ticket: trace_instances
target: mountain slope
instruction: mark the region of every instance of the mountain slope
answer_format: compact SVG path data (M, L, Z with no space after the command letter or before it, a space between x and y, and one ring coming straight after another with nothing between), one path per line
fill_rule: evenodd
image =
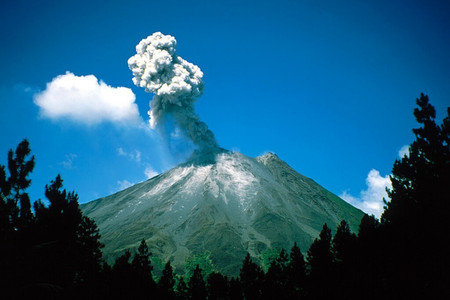
M363 213L323 188L312 180L296 172L274 154L270 153L256 158L250 158L239 153L223 151L209 161L202 161L199 156L162 174L107 197L82 205L83 212L95 220L100 229L105 247L104 252L107 258L113 258L128 248L135 248L144 237L152 252L164 261L170 259L175 267L182 269L187 258L208 250L216 267L226 274L236 274L247 251L256 258L266 248L273 247L290 249L295 241L303 251L307 250L325 222L333 229L344 218L355 232Z

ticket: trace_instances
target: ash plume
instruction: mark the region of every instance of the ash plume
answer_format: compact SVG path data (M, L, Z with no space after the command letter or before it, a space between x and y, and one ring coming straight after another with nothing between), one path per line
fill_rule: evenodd
M128 63L129 67L133 74L133 81L135 85L145 88L146 92L155 94L150 102L150 109L148 112L150 119L150 126L154 129L159 125L164 123L168 116L172 116L177 124L199 149L202 152L206 151L210 152L219 147L213 134L195 112L194 103L203 93L204 85L202 78L203 74L199 67L185 60L176 54L176 39L172 36L157 32L140 41L136 48L137 54L128 59Z

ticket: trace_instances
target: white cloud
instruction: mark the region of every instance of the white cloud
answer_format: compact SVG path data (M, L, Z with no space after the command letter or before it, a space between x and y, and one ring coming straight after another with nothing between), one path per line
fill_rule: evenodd
M123 190L133 185L133 183L132 183L127 180L125 180L119 181L121 180L117 181L118 187L119 185L119 190Z
M68 169L72 169L73 167L73 162L77 157L77 155L72 153L65 155L65 160L59 163L61 165L65 168Z
M405 145L401 147L398 153L399 157L402 158L406 155L407 156L409 156L409 145Z
M147 166L144 171L145 177L146 175L147 179L149 179L159 174L159 173L152 168L153 167Z
M372 169L369 173L366 179L367 189L361 191L359 197L353 196L346 191L345 191L339 196L344 200L368 214L373 214L378 218L382 215L384 205L383 198L388 199L386 188L391 188L391 183L388 175L384 176L385 177L381 176L378 170Z
M112 87L103 82L98 80L94 75L81 76L77 76L72 73L68 72L66 74L55 77L52 81L48 83L45 90L34 95L34 103L40 107L40 113L41 117L47 118L55 120L60 119L70 119L76 122L89 125L97 124L106 121L127 124L138 124L142 122L135 100L135 96L131 89L123 87Z
M122 156L127 157L132 160L138 162L142 161L141 160L141 152L137 150L131 152L127 152L120 147L116 149L119 156Z

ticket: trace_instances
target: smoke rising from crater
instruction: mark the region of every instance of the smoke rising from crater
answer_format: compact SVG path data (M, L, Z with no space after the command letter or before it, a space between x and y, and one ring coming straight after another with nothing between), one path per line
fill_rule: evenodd
M202 79L203 74L199 67L185 60L176 54L176 39L172 36L157 32L140 41L136 48L137 54L128 59L128 64L130 69L133 73L133 81L135 85L145 88L146 92L155 94L150 102L150 109L148 112L150 119L150 124L153 129L164 123L168 116L172 116L178 125L197 146L202 150L209 150L217 148L218 145L213 134L195 112L194 101L203 94L204 84Z

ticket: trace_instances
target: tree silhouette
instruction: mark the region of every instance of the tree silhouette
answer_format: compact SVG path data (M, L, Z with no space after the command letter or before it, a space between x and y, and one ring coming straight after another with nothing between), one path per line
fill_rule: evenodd
M441 126L435 123L436 112L434 108L429 102L428 96L422 94L417 100L418 108L414 109L414 114L421 127L412 130L417 138L409 147L409 154L394 163L391 176L392 188L388 193L391 200L386 203L386 207L381 219L384 243L391 250L389 255L385 259L385 267L386 271L385 281L397 283L389 288L400 296L405 296L401 291L406 289L414 296L430 297L439 293L439 297L448 293L448 289L442 287L450 285L449 276L446 275L450 267L450 248L446 237L450 236L450 225L447 220L450 207L450 144L450 108L447 109L447 115Z
M286 286L287 280L287 267L289 260L288 256L284 249L282 249L279 254L279 255L271 264L265 276L263 291L264 297L270 299L278 298L279 299L287 299L288 295L288 291Z
M11 148L8 153L8 163L7 170L4 165L0 165L0 279L0 288L5 292L29 284L32 279L29 250L35 239L32 226L34 222L34 217L31 211L30 199L25 190L31 185L31 179L28 178L34 167L34 156L29 157L31 152L28 141L25 138L17 147L14 152Z
M168 261L165 266L162 272L162 275L158 282L158 286L159 296L164 299L174 299L175 297L174 287L175 283L172 266L171 267L170 261Z
M229 293L228 292L229 289L228 284L228 280L226 276L224 276L218 272L213 272L208 276L207 281L208 299L211 300L216 299L214 300L223 299L227 299Z
M244 298L247 299L261 299L262 295L262 286L264 278L264 273L259 265L253 262L248 252L245 258L244 258L242 267L240 271L240 281Z
M202 271L199 266L200 265L197 265L193 272L193 273L188 283L188 288L189 298L192 299L199 299L197 300L206 299L207 297L207 293L206 286L205 282L203 278Z
M323 226L318 238L315 239L311 245L307 253L307 261L309 265L310 273L313 276L317 276L326 274L331 268L333 261L333 256L331 250L331 232L326 223Z
M306 266L305 262L304 257L296 243L294 243L289 256L289 261L286 267L286 273L287 278L286 287L288 294L288 298L292 299L296 299L300 298L304 296L304 290L306 283Z
M8 181L11 195L8 200L11 211L11 220L15 228L29 226L33 220L33 216L31 212L31 207L29 195L24 191L31 185L31 179L28 178L29 174L33 171L35 165L34 156L27 160L27 158L31 152L28 141L25 138L17 147L14 153L11 148L8 153L8 170L10 174Z
M229 294L229 299L234 299L238 300L243 299L242 290L241 284L240 283L239 278L232 277L229 282L229 291L228 296Z
M63 187L63 182L59 174L50 184L46 186L45 194L49 202L49 206L44 205L42 201L35 202L34 208L36 216L36 239L37 243L34 248L36 277L45 282L57 284L67 288L77 284L82 284L98 275L102 266L101 250L103 246L100 242L100 235L97 227L93 221L87 217L83 217L78 205L78 196L73 192L67 192Z
M138 275L143 282L143 284L154 284L152 276L152 272L153 268L151 264L150 257L153 254L149 250L147 245L145 239L143 239L140 244L136 253L132 261L132 265Z
M357 236L351 232L348 223L343 219L338 226L335 234L332 240L332 250L334 258L334 268L335 276L333 279L332 285L335 287L334 292L337 298L348 298L352 292L353 285L355 281L356 267L357 245Z
M356 244L357 240L355 234L351 233L348 223L343 219L338 226L335 234L332 241L332 248L335 260L339 264L343 263L347 263L352 260L355 254L354 252L356 248Z
M110 297L123 298L123 299L128 297L131 295L135 296L139 296L142 292L141 287L136 281L136 277L135 270L132 265L130 260L131 258L131 254L130 250L126 250L121 256L117 257L109 275L109 280L107 284L110 290L108 294Z
M183 276L177 276L178 281L176 289L176 298L179 299L187 299L189 298L188 293L188 288L184 280Z
M331 281L333 270L333 255L331 249L331 230L324 224L318 238L315 239L307 252L307 260L309 268L309 274L310 278L309 285L310 293L319 298L325 298L329 296L332 288L328 285Z

